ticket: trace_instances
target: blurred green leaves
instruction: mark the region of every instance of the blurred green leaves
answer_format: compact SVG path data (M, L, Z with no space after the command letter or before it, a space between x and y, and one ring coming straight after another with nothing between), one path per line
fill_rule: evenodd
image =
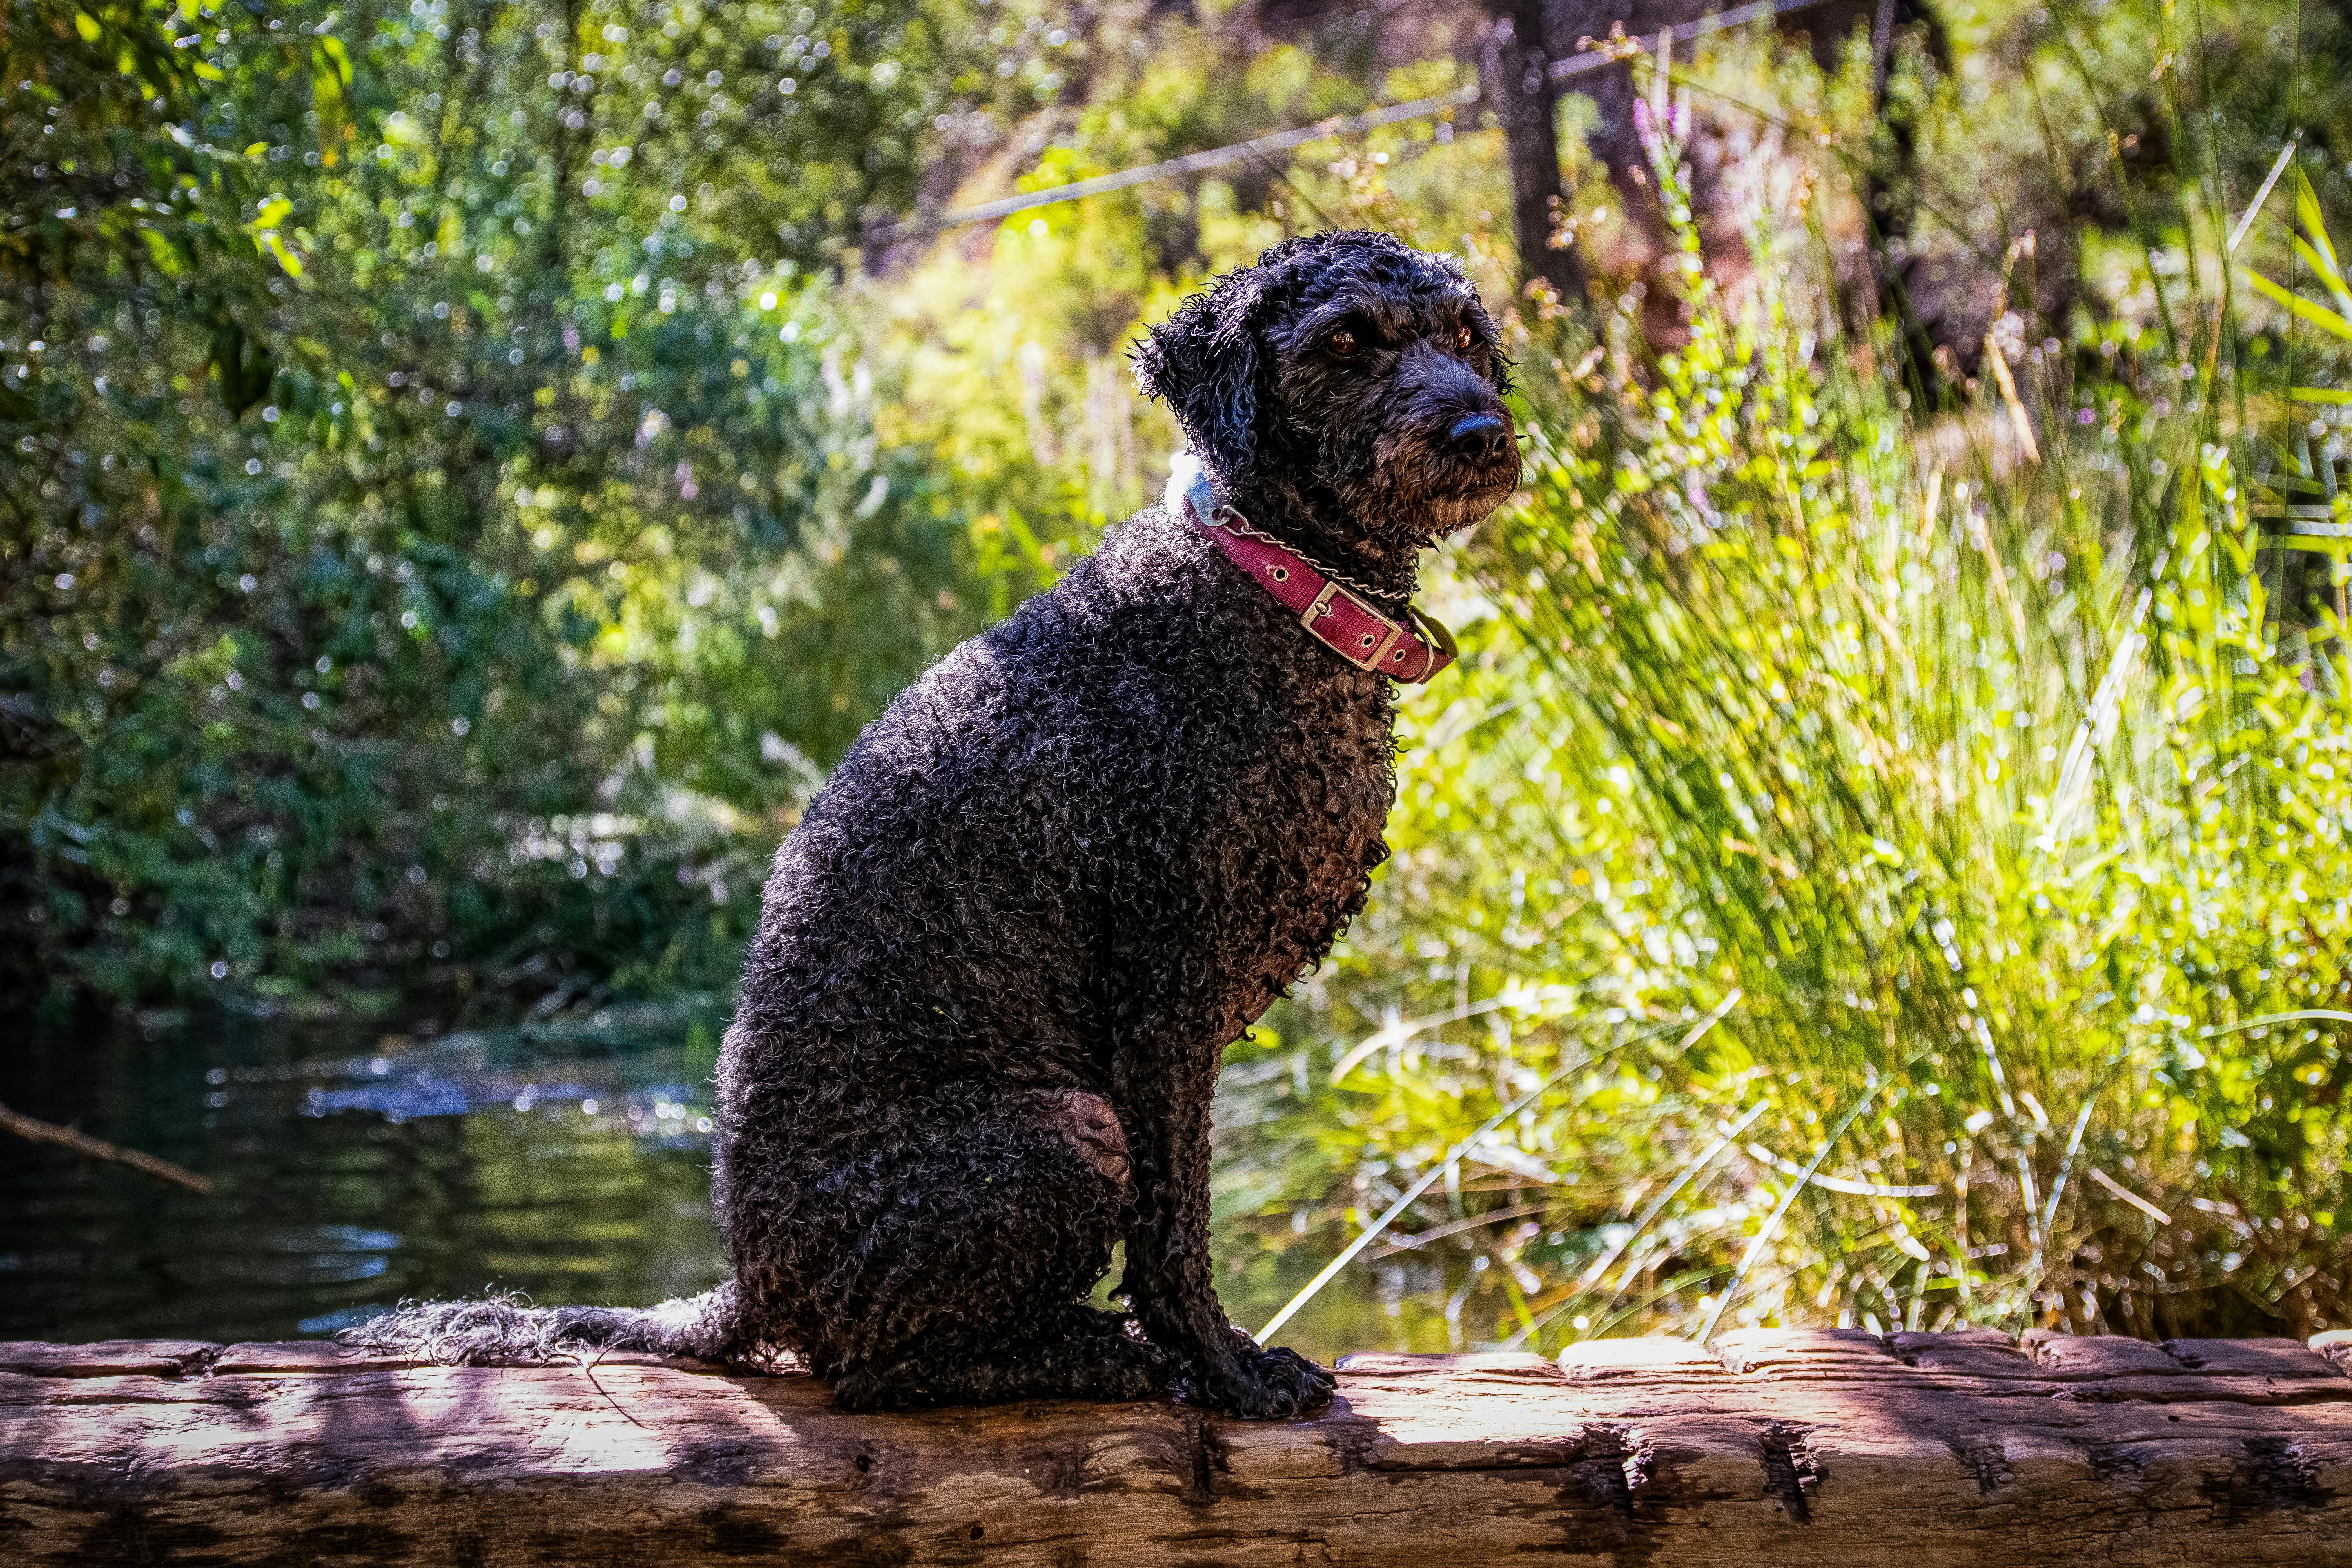
M215 9L23 2L9 14L0 254L0 980L16 994L335 1008L404 990L723 984L756 900L757 866L836 754L908 671L977 622L966 527L915 463L874 437L869 371L804 261L837 251L865 205L904 198L910 142L891 131L936 84L870 68L919 27L913 12L830 11L824 66L788 95L771 70L793 12L685 6ZM805 133L790 161L770 151L785 127Z

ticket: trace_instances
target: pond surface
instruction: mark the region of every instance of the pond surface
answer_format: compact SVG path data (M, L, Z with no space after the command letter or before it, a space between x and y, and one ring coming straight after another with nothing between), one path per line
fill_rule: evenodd
M0 1134L0 1339L195 1338L220 1341L321 1336L401 1300L519 1289L538 1301L643 1304L706 1289L723 1276L709 1198L709 1075L725 1013L716 1002L612 1010L501 1030L409 1036L256 1020L38 1034L0 1061L0 1103L176 1163L215 1182L206 1196L133 1170ZM1277 1337L1324 1360L1351 1349L1457 1347L1464 1258L1351 1264ZM1295 1236L1283 1225L1281 1251L1235 1226L1219 1236L1219 1291L1232 1317L1255 1330L1306 1283L1347 1239L1336 1229Z

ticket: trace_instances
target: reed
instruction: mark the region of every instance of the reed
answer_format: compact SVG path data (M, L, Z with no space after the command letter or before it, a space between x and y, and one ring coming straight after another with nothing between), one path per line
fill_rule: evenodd
M1756 289L1735 306L1706 281L1664 92L1649 112L1655 173L1689 268L1687 345L1651 353L1631 301L1591 337L1531 325L1522 348L1531 455L1527 501L1459 564L1471 655L1451 696L1412 710L1394 867L1339 965L1239 1058L1231 1089L1233 1204L1243 1222L1286 1161L1334 1176L1327 1216L1357 1228L1444 1159L1443 1184L1397 1221L1386 1267L1441 1258L1460 1341L1542 1346L1615 1331L1831 1322L1888 1331L1983 1323L2138 1334L2309 1332L2347 1311L2345 1043L2352 1016L2352 691L2346 679L2342 549L2352 518L2322 445L2347 394L2291 381L2352 340L2352 296L2302 176L2280 181L2271 219L2211 205L2150 245L2163 321L2045 322L2003 305L1963 394L1935 411L1891 369L1893 334L1853 335L1827 275L1760 203L1748 231ZM1472 1146L1451 1143L1494 1108L1557 1079ZM2030 239L2002 262L2014 298L2032 299ZM2254 253L2300 268L2284 282L2255 276Z

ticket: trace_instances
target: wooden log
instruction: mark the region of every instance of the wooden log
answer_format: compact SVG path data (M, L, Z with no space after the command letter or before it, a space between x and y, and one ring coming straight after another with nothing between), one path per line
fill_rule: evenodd
M1158 1565L1286 1563L1414 1565L1493 1558L1547 1564L2352 1564L2352 1378L2327 1355L2290 1341L2169 1342L2027 1334L1730 1333L1710 1351L1676 1340L1608 1341L1576 1347L1557 1364L1531 1355L1351 1356L1328 1414L1298 1424L1235 1423L1169 1404L1035 1404L893 1416L845 1414L805 1375L741 1376L696 1363L614 1354L592 1368L462 1369L374 1360L320 1344L0 1346L0 1563L736 1563Z

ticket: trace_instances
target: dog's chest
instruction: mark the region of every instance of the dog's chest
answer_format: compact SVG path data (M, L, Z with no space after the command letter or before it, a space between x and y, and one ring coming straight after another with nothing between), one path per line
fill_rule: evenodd
M1363 904L1370 873L1388 854L1382 833L1394 792L1392 699L1382 679L1349 670L1321 647L1305 641L1295 624L1269 626L1270 658L1234 715L1232 756L1239 760L1224 798L1217 845L1203 846L1226 908L1219 921L1244 1014L1252 1018L1327 952L1336 934Z
M1383 678L1355 669L1305 631L1297 616L1238 572L1194 532L1153 511L1121 531L1063 587L1073 657L1055 646L1056 679L1038 689L1098 736L1077 750L1100 766L1052 781L1098 801L1108 840L1094 863L1116 951L1150 951L1214 984L1235 1031L1323 956L1339 929L1362 905L1370 872L1387 855L1381 834L1393 795L1394 689Z
M1268 856L1269 871L1307 889L1352 889L1386 854L1381 835L1393 797L1392 718L1389 704L1346 692L1346 681L1325 680L1316 700L1301 703L1284 715L1264 773L1265 795L1291 850Z

